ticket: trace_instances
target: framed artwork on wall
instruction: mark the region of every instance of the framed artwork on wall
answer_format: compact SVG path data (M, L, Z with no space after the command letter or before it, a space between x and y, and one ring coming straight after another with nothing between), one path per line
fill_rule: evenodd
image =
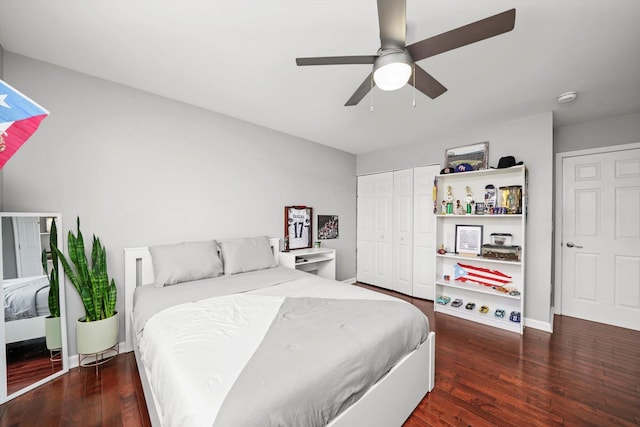
M318 224L317 237L319 240L330 239L339 239L339 219L337 215L318 215Z
M475 144L461 147L447 149L445 152L445 168L453 168L455 172L466 172L469 165L472 170L483 170L488 168L489 142L483 142Z
M312 208L304 206L285 206L284 211L285 245L285 250L289 250L307 248L311 248L312 244Z

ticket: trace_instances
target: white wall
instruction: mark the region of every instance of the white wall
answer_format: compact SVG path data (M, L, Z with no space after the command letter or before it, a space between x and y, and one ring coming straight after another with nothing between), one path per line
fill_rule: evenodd
M558 128L554 131L554 152L557 153L602 147L619 145L640 142L640 113L621 115Z
M496 166L500 157L513 154L518 161L523 160L529 171L528 199L529 213L527 222L526 265L526 308L525 316L529 324L544 329L551 328L551 255L553 226L552 221L553 121L551 111L515 120L466 131L450 136L361 155L357 156L357 171L358 175L443 162L445 149L455 147L468 145L479 142L489 141L489 151L490 165Z
M123 248L191 240L261 235L283 237L284 206L294 204L314 207L314 222L318 213L339 215L340 239L325 241L325 245L338 248L337 279L355 277L356 159L353 155L225 116L95 78L11 53L4 52L5 79L51 112L37 132L6 165L4 171L4 208L11 211L50 211L62 213L64 234L75 227L75 218L79 214L86 241L95 233L103 240L108 252L109 273L116 279L119 290L123 289ZM77 293L67 284L70 354L75 354L75 320L84 313ZM117 307L123 311L124 298L121 291Z

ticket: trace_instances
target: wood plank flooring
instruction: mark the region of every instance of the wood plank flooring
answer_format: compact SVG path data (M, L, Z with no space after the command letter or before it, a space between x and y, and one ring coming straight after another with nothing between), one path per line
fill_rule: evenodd
M96 376L94 368L74 368L68 373L15 399L0 406L0 426L29 426L80 426L84 427L99 426L115 426L148 427L150 423L133 353L127 353L118 356L100 367L100 375Z
M57 360L51 361L49 353L47 353L21 361L15 361L8 363L7 370L7 393L11 394L17 391L61 370L62 368L62 360Z
M59 356L51 360L51 353L47 350L44 337L10 344L5 346L6 352L7 372L7 393L11 394L44 378L62 369L62 363Z
M433 312L433 303L370 287L372 289L398 296L413 303L426 313L436 334L436 388L423 399L404 427L445 426L640 426L640 332L556 315L553 335L527 327L523 336ZM98 379L92 369L73 369L69 374L0 406L0 426L150 426L133 353L127 353L102 366Z

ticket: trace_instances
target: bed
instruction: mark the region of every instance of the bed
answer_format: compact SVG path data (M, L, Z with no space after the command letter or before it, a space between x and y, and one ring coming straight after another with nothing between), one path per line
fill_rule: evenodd
M47 276L41 275L14 279L3 279L5 330L5 340L7 344L45 337L45 317L49 315L48 305L49 283Z
M127 351L134 351L151 420L154 426L201 425L274 425L387 426L401 425L434 384L435 333L430 332L427 318L413 305L386 295L277 265L279 240L256 237L125 249L125 322Z

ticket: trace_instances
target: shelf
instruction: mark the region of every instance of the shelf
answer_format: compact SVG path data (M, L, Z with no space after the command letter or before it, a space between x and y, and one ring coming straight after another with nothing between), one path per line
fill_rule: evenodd
M303 248L279 253L279 259L280 265L293 269L297 269L303 271L317 274L319 276L335 280L336 260L336 253L334 248Z
M311 256L304 259L302 259L296 258L295 265L301 265L326 261L334 259L334 257L332 256Z
M474 171L453 173L447 174L441 174L437 175L438 179L442 178L465 179L475 179L480 177L484 175L492 175L490 176L513 174L520 174L525 167L523 164L518 166L514 166L510 168L494 169L489 169Z
M520 266L522 261L514 261L494 259L490 258L478 257L473 257L458 255L451 253L445 254L436 254L436 257L441 258L456 260L463 260L467 262L474 262L479 261L479 262L496 264L513 265Z
M451 281L447 282L437 281L436 284L445 287L464 290L494 296L496 296L507 299L520 300L522 295L515 296L509 295L510 294L494 290L489 287L473 283L455 283ZM517 288L514 284L512 287Z
M442 254L435 253L435 277L436 297L447 296L453 300L460 297L465 303L459 308L434 304L436 311L495 327L523 334L524 322L526 280L525 273L527 186L527 175L525 166L516 166L511 168L476 171L438 175L437 194L439 202L446 201L445 195L453 197L454 201L464 203L467 194L479 203L488 197L487 186L491 185L495 190L495 199L490 201L498 207L502 207L509 203L508 194L501 189L512 187L521 187L521 197L517 205L524 213L512 214L491 214L487 212L481 215L471 214L444 214L439 210L435 221L437 247L443 247L453 251ZM458 225L467 225L483 226L483 239L493 234L505 233L512 235L512 241L520 247L519 259L509 259L487 258L479 256L454 253ZM518 290L521 294L513 296L478 283L464 282L455 279L456 263L476 266L476 268L502 272L510 276L513 283L506 284L504 288ZM511 322L508 315L513 311L521 312L521 323ZM503 308L506 313L506 318L495 318L494 313L497 308ZM465 310L465 304L472 301L477 304L474 310ZM489 306L490 310L487 314L479 313L479 307L483 305Z
M473 218L482 219L493 218L497 219L498 218L502 219L509 218L517 218L521 219L523 215L521 214L483 214L485 215L467 214L463 215L449 214L444 215L442 214L437 214L436 217L439 218Z
M490 311L485 314L478 312L479 307L474 308L474 310L467 310L464 306L458 307L452 307L450 305L442 305L434 303L435 311L472 321L492 326L511 331L521 333L522 327L521 323L513 322L509 320L510 311L505 310L505 318L498 318L494 316L495 309L501 307L490 307Z

